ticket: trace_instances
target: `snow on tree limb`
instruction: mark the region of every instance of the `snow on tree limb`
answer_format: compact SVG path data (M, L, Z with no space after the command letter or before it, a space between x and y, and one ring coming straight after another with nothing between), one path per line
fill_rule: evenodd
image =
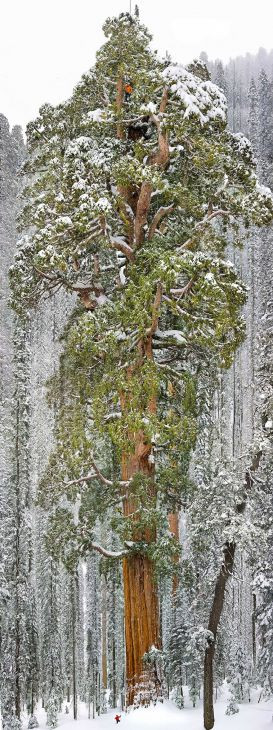
M123 558L129 554L129 550L113 551L106 549L97 543L95 542L90 542L89 545L90 549L98 552L104 556L105 557L115 559L119 559Z

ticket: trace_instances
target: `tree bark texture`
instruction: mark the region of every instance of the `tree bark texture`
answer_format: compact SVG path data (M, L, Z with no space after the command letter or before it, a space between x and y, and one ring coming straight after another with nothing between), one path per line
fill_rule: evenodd
M123 564L124 596L126 655L127 685L127 703L130 707L134 702L149 704L150 699L147 695L147 688L149 687L153 696L161 694L161 680L157 673L156 668L148 669L143 665L143 655L148 652L153 646L160 649L161 645L159 625L159 607L157 589L154 579L152 562L144 555L136 554L124 559ZM135 474L140 472L151 478L151 490L153 485L154 471L154 465L149 463L149 455L152 447L144 441L143 434L139 433L135 442L135 449L132 455L123 454L122 463L122 479L128 480ZM135 511L134 500L129 497L124 502L124 515L128 516ZM136 539L143 538L147 543L156 537L150 529L141 536L136 534Z

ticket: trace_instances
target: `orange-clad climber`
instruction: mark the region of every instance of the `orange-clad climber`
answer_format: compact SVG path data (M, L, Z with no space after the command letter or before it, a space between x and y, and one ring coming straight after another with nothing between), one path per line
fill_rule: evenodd
M129 101L130 99L130 97L133 91L133 88L130 82L127 82L124 87L125 95L125 101Z

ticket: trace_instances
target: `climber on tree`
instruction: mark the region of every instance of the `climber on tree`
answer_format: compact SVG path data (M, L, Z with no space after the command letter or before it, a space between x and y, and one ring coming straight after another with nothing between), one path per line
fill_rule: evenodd
M116 714L115 718L113 719L115 719L117 724L119 723L121 719L121 715Z
M128 102L133 91L133 88L130 81L129 81L125 84L124 88L125 96L125 101Z

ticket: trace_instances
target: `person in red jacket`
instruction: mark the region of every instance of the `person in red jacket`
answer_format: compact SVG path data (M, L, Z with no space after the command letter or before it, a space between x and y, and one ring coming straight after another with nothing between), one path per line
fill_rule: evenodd
M125 96L125 100L127 103L130 99L131 95L133 91L133 89L132 85L130 81L129 81L125 84L124 88Z
M115 718L114 718L117 724L119 723L121 719L121 715L116 714Z

